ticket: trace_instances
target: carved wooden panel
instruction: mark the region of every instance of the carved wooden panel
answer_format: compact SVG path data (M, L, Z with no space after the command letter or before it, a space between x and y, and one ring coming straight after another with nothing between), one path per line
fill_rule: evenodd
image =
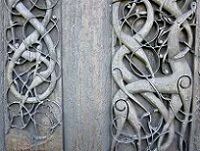
M199 47L200 31L199 25L200 21L200 4L195 0L112 0L65 0L39 0L0 0L0 7L1 11L0 18L0 99L0 151L20 151L24 150L47 151L134 151L200 151L200 91ZM114 32L112 38L112 27ZM111 43L113 40L113 49Z
M5 24L5 31L4 36L6 56L5 79L5 106L6 110L5 119L5 133L6 149L9 151L34 150L47 150L49 151L62 150L62 130L61 85L61 69L60 65L61 61L60 26L60 13L59 9L60 5L60 1L56 0L55 1L49 0L5 0L4 5L6 7Z
M197 70L194 70L195 50L195 31L196 23L195 14L197 3L192 0L179 1L169 0L131 0L129 1L117 1L112 3L113 9L112 16L113 28L115 33L114 52L112 63L112 73L117 89L112 101L112 134L113 138L111 150L120 151L124 150L129 151L179 151L188 151L191 131L191 123L195 112L193 107L194 85L196 81L194 81Z

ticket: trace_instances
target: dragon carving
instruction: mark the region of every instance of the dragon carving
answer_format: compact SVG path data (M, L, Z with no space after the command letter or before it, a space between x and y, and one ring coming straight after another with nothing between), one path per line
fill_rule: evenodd
M9 24L6 29L7 59L6 73L8 89L7 94L8 114L9 128L13 128L21 130L26 130L31 132L34 140L47 140L49 136L53 134L54 130L61 124L61 110L59 102L56 100L51 100L55 97L50 97L55 89L57 81L60 76L59 62L57 59L57 47L59 43L58 28L57 24L59 19L54 14L54 8L58 1L44 0L46 1L34 0L30 0L26 1L22 0L5 0L5 4L9 13L9 17L8 18Z
M143 151L167 151L175 144L177 150L183 151L188 149L187 139L189 125L192 118L191 114L192 100L193 76L191 65L189 61L193 57L195 18L196 2L190 0L182 2L171 0L129 0L121 2L117 1L113 3L113 15L112 19L114 32L117 38L115 45L115 51L112 62L112 73L114 81L119 88L112 101L112 131L113 139L111 149L113 151L120 150L120 145L128 145L132 146L132 150ZM131 129L127 130L128 124Z

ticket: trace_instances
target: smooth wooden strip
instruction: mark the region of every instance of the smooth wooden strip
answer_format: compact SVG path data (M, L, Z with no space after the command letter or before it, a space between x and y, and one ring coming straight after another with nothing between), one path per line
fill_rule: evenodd
M194 66L194 80L193 97L193 118L191 126L190 146L190 151L196 151L200 150L200 75L199 77L200 72L200 68L199 64L200 62L199 58L200 52L200 14L199 16L200 10L200 3L198 0L197 2L196 17L196 21L197 27L196 25L195 49Z
M5 150L5 146L4 143L5 145L4 132L4 54L5 56L4 51L4 47L3 42L4 44L3 37L3 32L4 34L3 25L3 20L4 20L3 16L4 9L3 4L3 0L0 0L0 10L3 10L3 11L0 12L0 151L4 151Z
M62 68L63 66L63 81L64 115L64 137L65 135L64 145L66 151L108 151L110 147L110 126L111 124L110 119L111 89L111 54L112 50L111 47L112 35L111 20L110 16L111 14L110 1L104 0L69 0L63 1L62 8L62 16L63 20L62 23L63 53L62 57L63 61Z

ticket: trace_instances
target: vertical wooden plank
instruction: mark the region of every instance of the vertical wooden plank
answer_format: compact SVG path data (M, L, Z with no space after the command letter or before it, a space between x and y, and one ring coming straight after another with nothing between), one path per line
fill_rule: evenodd
M3 0L1 0L0 3L0 9L3 10L2 12L1 10L0 17L0 151L4 151L5 149L4 132L4 53L3 42L4 44L3 39L3 32L4 34L3 25L3 20L4 20L3 18L4 14L2 13L4 13Z
M190 151L199 151L200 149L200 75L200 68L199 64L200 62L199 58L200 52L200 14L199 16L200 10L200 2L198 1L197 0L196 18L196 27L195 48L194 65L194 77L193 98L193 118L191 126L191 130L190 145Z
M110 14L111 14L110 1L100 0L69 0L63 1L62 8L62 16L63 20L62 23L63 53L62 57L63 61L62 68L63 66L63 79L64 125L64 131L65 139L64 143L66 151L107 151L110 147L110 111L111 89L111 74L110 70L111 54L112 50L111 49L112 34Z

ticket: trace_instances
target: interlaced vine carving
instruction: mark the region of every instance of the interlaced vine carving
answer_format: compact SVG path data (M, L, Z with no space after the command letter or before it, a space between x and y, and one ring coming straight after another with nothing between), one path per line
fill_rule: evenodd
M60 76L59 61L57 61L57 47L59 43L58 19L54 14L54 8L59 0L51 1L53 0L5 0L5 4L10 14L8 19L9 25L6 30L7 58L7 70L6 74L8 86L7 97L8 110L9 118L8 116L10 128L16 128L22 130L26 129L32 133L35 139L46 140L61 123L61 109L59 103L50 96L54 91L57 81Z
M114 80L119 89L116 93L112 101L112 132L113 138L111 150L117 150L158 151L173 150L188 151L189 129L192 118L192 99L193 77L193 66L192 62L194 54L194 40L195 18L196 2L191 0L180 1L170 0L126 0L122 1L113 1L113 17L113 27L116 37L115 50L112 62L112 72Z

